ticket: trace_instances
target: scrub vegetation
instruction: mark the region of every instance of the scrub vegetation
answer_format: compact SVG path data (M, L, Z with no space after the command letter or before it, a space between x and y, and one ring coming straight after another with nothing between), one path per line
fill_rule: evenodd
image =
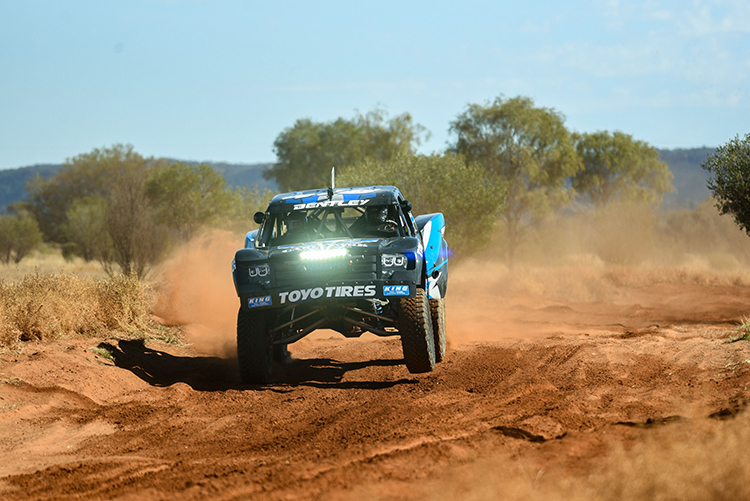
M115 145L110 148L96 149L68 160L57 174L45 180L38 178L30 183L28 200L15 205L12 209L33 215L46 242L60 246L65 257L81 257L87 261L97 261L110 277L122 272L144 278L153 267L165 259L174 247L189 240L203 227L230 226L237 220L247 221L271 196L270 192L261 192L256 188L227 188L223 177L206 164L194 165L141 156L129 145Z
M148 338L166 338L175 335L152 319L150 312L154 299L154 292L151 286L143 283L134 275L117 275L111 278L83 277L68 273L58 274L47 274L31 273L18 280L0 279L0 349L16 349L21 342L30 341L46 342L61 338L81 336L97 337Z

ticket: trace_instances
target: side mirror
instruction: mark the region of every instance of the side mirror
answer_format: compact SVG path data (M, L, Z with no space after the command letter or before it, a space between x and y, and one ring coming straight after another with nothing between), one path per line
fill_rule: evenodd
M256 212L253 218L254 222L260 225L265 219L265 214L262 212Z
M406 200L405 200L400 203L402 210L406 213L411 212L412 208L412 205L410 201Z

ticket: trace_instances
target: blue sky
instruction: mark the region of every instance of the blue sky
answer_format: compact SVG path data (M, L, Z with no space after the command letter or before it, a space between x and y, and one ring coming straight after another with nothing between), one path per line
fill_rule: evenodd
M470 103L482 103L500 96L530 96L537 105L556 109L566 117L566 125L574 131L621 130L660 148L715 146L750 132L750 1L532 1L524 2L372 1L72 1L0 0L0 169L59 162L97 147L130 142L142 155L242 163L274 161L273 140L300 117L324 122L382 106L392 115L408 112L433 135L419 150L426 153L446 148L449 124Z

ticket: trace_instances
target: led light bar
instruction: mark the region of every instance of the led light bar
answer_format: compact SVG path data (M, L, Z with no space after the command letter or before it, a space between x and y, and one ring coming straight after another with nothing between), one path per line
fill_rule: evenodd
M304 251L300 253L300 258L303 260L323 260L340 257L344 257L348 254L346 248L337 248L333 249L320 249L314 250Z

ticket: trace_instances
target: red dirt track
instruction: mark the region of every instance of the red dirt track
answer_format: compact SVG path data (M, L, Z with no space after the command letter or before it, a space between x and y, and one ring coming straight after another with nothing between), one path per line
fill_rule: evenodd
M744 408L750 381L750 342L727 343L741 317L750 312L750 287L737 282L668 275L643 279L577 270L542 280L521 274L511 282L481 280L481 266L452 271L448 295L449 353L431 374L412 375L404 367L398 339L369 336L350 341L332 332L319 332L289 347L296 361L277 370L279 383L257 388L240 383L235 361L198 346L179 348L156 342L81 339L27 346L24 353L0 357L0 499L23 499L416 499L497 498L504 480L542 489L568 478L585 478L619 445L626 447L665 427L681 427L689 433L705 433ZM114 363L90 350L100 345L114 354ZM222 346L230 332L216 335Z

